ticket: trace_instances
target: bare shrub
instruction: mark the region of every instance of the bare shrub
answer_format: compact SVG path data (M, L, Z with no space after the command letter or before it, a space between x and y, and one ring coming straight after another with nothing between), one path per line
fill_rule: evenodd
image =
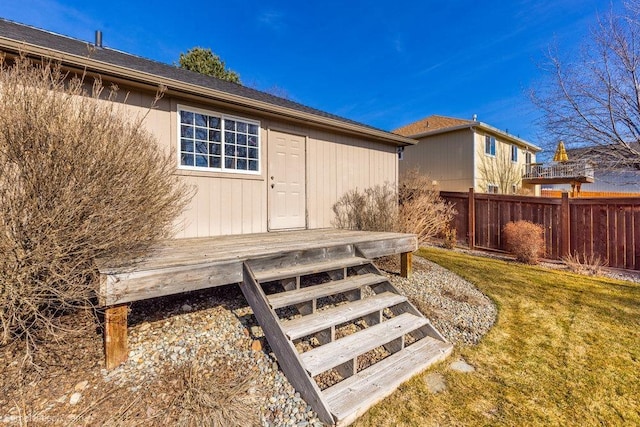
M602 269L608 263L602 259L599 255L592 254L588 255L584 253L581 254L575 253L562 257L562 260L571 272L593 276L600 276Z
M441 232L452 219L455 212L453 206L439 197L439 193L427 176L421 175L416 171L411 171L402 177L397 193L391 184L380 185L360 191L356 189L346 192L333 206L334 217L333 225L338 228L375 231L396 231L417 234L420 243L425 241Z
M397 196L394 187L388 183L384 185L380 185L360 191L357 188L347 192L334 204L332 208L335 215L333 225L338 228L357 230L378 231L391 231L395 229L398 216Z
M398 193L398 198L400 204L397 231L416 234L420 242L426 241L444 231L453 218L456 212L453 206L440 197L438 189L433 184L429 177L420 173L417 169L412 169L401 176Z
M54 63L35 63L21 56L12 63L0 59L0 208L0 346L20 337L26 343L27 355L36 347L39 338L51 339L61 332L61 325L55 321L59 314L90 305L97 283L96 257L125 262L144 253L154 242L171 234L174 221L188 201L191 193L174 175L175 159L160 149L154 137L143 128L144 117L127 119L116 101L116 88L105 91L100 81L89 84L81 77L68 76Z
M260 394L256 388L256 373L248 366L239 367L236 362L223 359L213 367L200 364L195 362L185 367L178 374L178 394L169 412L171 416L177 418L179 425L192 426L211 426L218 427L259 425Z
M529 221L521 220L514 222L509 222L503 228L503 235L505 243L505 247L507 251L516 256L516 260L526 263L533 264L537 263L539 257L544 254L544 245L543 230L542 226L533 223Z
M447 225L444 229L442 233L443 241L443 247L447 249L453 249L457 242L457 230Z

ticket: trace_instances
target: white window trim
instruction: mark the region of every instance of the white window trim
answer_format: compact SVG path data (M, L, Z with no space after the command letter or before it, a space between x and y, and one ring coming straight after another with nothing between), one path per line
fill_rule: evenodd
M489 135L485 135L484 146L484 154L487 156L492 157L496 157L497 149L497 142L496 138ZM487 138L491 139L489 141L493 140L493 148L494 153L492 154L490 149L487 153Z
M243 117L226 114L210 110L178 104L176 111L176 118L177 124L176 129L177 145L176 143L177 161L177 168L180 170L188 170L190 171L224 173L247 175L261 175L263 166L262 163L262 149L261 126L260 121L249 119ZM240 121L258 126L258 142L257 146L258 154L258 170L256 171L221 168L206 167L183 165L181 163L181 123L180 112L185 111L219 117L223 120L227 119L231 120ZM221 127L221 165L224 165L225 154L224 145L224 125L222 122Z

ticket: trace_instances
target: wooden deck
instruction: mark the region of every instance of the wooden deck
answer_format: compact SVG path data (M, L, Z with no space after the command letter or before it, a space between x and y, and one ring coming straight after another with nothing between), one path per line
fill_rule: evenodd
M146 257L129 266L114 266L103 260L99 266L101 277L99 300L101 306L111 306L145 299L212 287L243 282L242 263L250 259L270 258L278 254L291 254L297 251L323 250L346 245L354 245L367 259L412 252L418 248L416 235L396 233L355 231L331 229L312 230L289 231L213 237L169 240L162 243Z

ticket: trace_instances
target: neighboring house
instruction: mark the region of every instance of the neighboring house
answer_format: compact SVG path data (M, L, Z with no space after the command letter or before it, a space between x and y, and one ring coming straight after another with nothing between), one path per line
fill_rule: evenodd
M613 195L618 192L622 195L640 194L640 160L635 162L626 155L612 154L613 146L592 146L590 147L567 149L568 161L573 164L587 165L593 169L593 182L582 184L580 194L584 197L603 195ZM551 184L541 186L546 190L571 192L571 184ZM637 151L640 147L632 147Z
M394 133L418 140L419 144L404 148L403 158L400 162L400 172L415 168L427 175L444 191L467 191L472 187L477 192L485 192L507 194L539 194L539 186L531 185L522 185L521 178L526 164L536 163L536 155L541 149L535 145L515 136L478 121L433 115L395 130Z
M160 149L172 150L177 157L176 174L197 188L197 193L180 220L178 237L210 236L253 233L289 229L310 229L331 227L333 218L332 205L347 191L357 188L362 189L387 182L396 183L398 176L398 148L414 144L414 140L340 117L253 89L97 45L0 19L0 51L13 56L21 52L35 58L52 58L61 62L66 69L80 73L86 70L88 77L100 76L105 84L116 83L128 97L125 107L129 115L144 114L152 104L158 87L166 87L165 95L145 119L145 123L158 140Z

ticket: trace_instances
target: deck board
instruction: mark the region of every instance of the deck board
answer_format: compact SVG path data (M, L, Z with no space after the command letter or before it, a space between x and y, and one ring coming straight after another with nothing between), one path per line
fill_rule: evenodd
M305 251L342 245L355 245L367 259L417 250L417 239L415 235L397 233L356 231L333 229L288 231L199 238L175 239L163 241L146 256L127 266L115 265L105 259L96 261L102 277L98 298L101 306L107 306L194 290L242 282L242 263L248 260L263 258L294 251Z

